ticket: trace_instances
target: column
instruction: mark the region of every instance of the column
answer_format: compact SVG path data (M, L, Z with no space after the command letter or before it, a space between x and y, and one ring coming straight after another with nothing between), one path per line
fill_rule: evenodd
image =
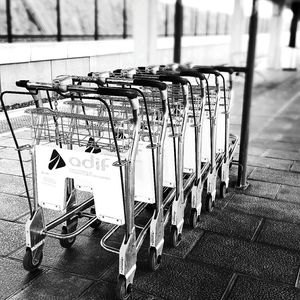
M156 56L157 24L156 20L157 16L157 0L132 0L133 16L133 28L134 50L134 61L136 66L143 66L147 65L156 64Z

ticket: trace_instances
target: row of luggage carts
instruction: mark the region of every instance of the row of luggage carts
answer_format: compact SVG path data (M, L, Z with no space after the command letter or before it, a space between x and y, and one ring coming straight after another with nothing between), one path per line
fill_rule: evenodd
M15 83L25 91L6 91L1 94L1 100L19 155L31 215L26 224L26 251L23 261L24 268L29 271L37 269L42 262L45 237L57 238L63 248L70 248L79 234L89 227L97 228L104 222L112 224L111 228L101 240L101 247L119 255L119 270L116 293L118 299L126 299L132 290L138 253L145 239L149 237L149 266L151 270L157 269L161 263L164 244L168 242L173 247L177 247L182 238L184 221L187 213L190 227L196 227L202 210L211 212L214 206L218 186L220 198L227 196L229 181L229 171L237 144L237 137L229 134L230 108L232 101L232 77L235 70L231 67L219 66L213 67L168 65L121 69L110 72L93 72L85 76L59 76L49 83L20 80ZM34 105L25 111L32 116L32 145L19 145L5 108L4 97L7 93L26 97L31 96ZM33 205L30 195L22 161L22 150L30 149L32 159ZM61 215L46 225L44 218L44 209L62 211ZM113 247L108 241L121 229L123 233L119 247ZM87 192L88 197L80 201L77 196L79 191ZM165 230L170 230L169 241L165 241ZM63 224L61 231L56 230Z

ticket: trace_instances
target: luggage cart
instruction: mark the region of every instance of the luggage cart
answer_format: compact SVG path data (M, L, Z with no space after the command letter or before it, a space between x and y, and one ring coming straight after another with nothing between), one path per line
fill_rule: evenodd
M185 195L185 188L191 187L195 177L195 173L184 173L184 152L185 144L184 144L188 119L188 112L190 103L188 85L188 81L180 76L172 74L157 74L153 68L138 68L137 74L132 77L137 78L142 78L153 79L165 82L168 84L168 102L169 126L165 144L164 163L164 171L163 180L165 189L164 198L167 203L172 199L171 214L171 228L170 243L174 248L181 242L185 208L187 203L187 198Z
M201 168L196 175L196 179L194 182L198 187L197 189L193 188L191 194L192 200L191 204L190 223L192 227L196 227L196 222L199 218L202 204L202 194L203 186L206 185L207 189L206 197L203 202L205 208L208 212L212 211L216 193L217 170L216 169L216 110L218 107L218 101L211 101L211 90L207 78L200 72L194 69L183 68L179 68L177 64L173 64L171 65L155 67L155 72L162 74L174 74L186 77L187 78L190 86L191 103L189 112L192 117L196 112L193 108L193 104L196 104L199 98L202 99L203 109L198 111L204 113L197 124L194 119L194 123L197 126L201 125L198 131L194 135L194 141L198 139L200 143L199 152L195 151L194 156L196 159L195 166L200 166L196 161L200 158L201 163ZM191 141L187 138L186 143L189 154L184 156L186 160L192 155L190 146ZM189 192L188 186L185 186L188 196Z
M26 224L26 253L23 260L24 268L29 271L35 270L42 263L44 242L46 235L64 241L62 245L68 248L74 243L76 236L98 219L111 223L124 226L125 230L124 239L118 252L120 265L117 290L120 299L124 298L132 288L132 283L136 268L136 259L137 255L136 246L137 242L134 223L134 204L133 193L135 162L140 126L139 105L136 91L128 89L112 88L88 88L70 85L44 84L26 81L18 81L17 85L25 88L30 92L22 94L32 94L38 107L26 110L32 117L33 144L31 148L33 172L33 185L34 203L30 219ZM72 98L73 108L80 92L80 98L92 101L87 107L92 108L94 113L81 114L73 110L69 112L43 107L39 93L43 90L54 91L54 95L66 98ZM82 203L76 204L76 193L75 186L93 190L93 197ZM43 208L47 208L64 211L63 215L46 225L44 221ZM84 225L77 229L78 217L87 217L88 221ZM62 223L66 223L60 234L52 230ZM86 151L91 145L102 150L95 153ZM85 212L89 208L95 205L96 216ZM0 98L7 117L3 99L4 94L15 92L3 92Z
M188 81L177 75L161 75L157 76L152 73L147 73L145 68L136 70L132 69L128 70L117 69L109 76L119 78L131 76L133 79L154 80L168 83L168 99L167 103L168 113L168 123L166 137L164 145L163 164L163 174L164 198L165 226L171 213L171 233L170 244L175 247L180 243L184 220L184 211L186 204L186 198L184 197L183 180L183 165L184 137L187 124L188 98L188 89L187 85ZM192 182L192 175L186 180Z
M150 229L149 266L151 270L157 269L161 262L164 240L164 217L163 194L162 176L163 170L163 149L167 126L167 102L166 84L158 81L141 79L132 79L128 78L128 73L126 77L110 77L108 73L91 73L88 78L82 77L73 78L79 83L94 83L100 86L106 85L115 86L124 86L129 87L134 90L139 94L140 102L140 113L141 119L140 138L138 146L135 169L135 201L149 204L155 209L147 225ZM111 230L105 237L102 243L105 244L107 239L114 234L115 230ZM143 210L138 211L142 214Z
M229 181L229 170L233 159L233 155L236 149L239 138L229 133L230 119L230 108L232 101L232 75L233 71L229 68L221 66L212 67L202 66L195 66L194 68L208 75L214 75L215 79L215 85L212 85L210 91L216 91L211 93L212 98L219 98L219 109L217 110L216 139L216 170L217 170L221 181L220 184L220 197L223 199L228 191ZM223 72L227 72L228 77L227 85ZM222 80L218 80L219 77Z

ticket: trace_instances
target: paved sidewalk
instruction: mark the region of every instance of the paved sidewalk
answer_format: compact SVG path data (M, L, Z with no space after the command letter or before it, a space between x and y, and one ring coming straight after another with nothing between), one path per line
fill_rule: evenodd
M211 214L202 214L199 226L192 231L188 226L184 227L183 239L178 248L173 249L166 245L161 267L153 273L146 268L147 246L143 247L138 259L138 268L135 278L135 288L131 299L189 299L193 300L204 299L300 299L300 133L300 73L269 72L260 72L256 77L252 110L248 174L249 188L243 192L235 189L237 166L232 167L230 192L225 199L216 201L216 207ZM44 258L40 270L30 275L22 268L22 258L25 252L24 225L29 216L27 200L24 196L25 190L22 181L19 164L11 135L7 133L0 135L0 283L0 299L113 299L118 266L118 257L100 248L100 241L110 226L103 224L96 230L89 229L79 236L72 248L68 250L61 248L58 241L48 238L44 248ZM240 127L242 83L241 77L236 85L235 102L232 112L232 122L231 131L239 134ZM16 133L21 145L30 143L30 130L22 126ZM29 179L31 173L30 156L24 151L24 164ZM47 219L52 218L54 214L47 214ZM117 239L111 243L118 243Z

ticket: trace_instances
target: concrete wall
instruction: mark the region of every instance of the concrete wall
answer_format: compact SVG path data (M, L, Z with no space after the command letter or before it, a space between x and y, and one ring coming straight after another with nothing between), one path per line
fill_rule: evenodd
M45 82L49 82L58 75L66 74L73 75L86 75L91 71L103 71L149 64L146 55L143 61L135 56L134 41L130 40L98 41L68 42L54 43L25 43L5 44L1 45L0 52L0 87L1 91L10 90L20 90L15 85L15 81L21 79ZM202 37L184 37L182 43L182 62L190 62L198 64L220 64L229 62L230 36L204 36ZM173 62L173 38L162 38L157 39L156 52L156 64L167 64ZM266 55L268 50L266 43L267 35L258 36L259 41L263 39L264 43L258 42L257 56ZM241 64L245 62L245 55L247 47L247 38L245 35L243 45L243 53L239 53ZM7 106L21 101L18 97L10 96L5 98Z

